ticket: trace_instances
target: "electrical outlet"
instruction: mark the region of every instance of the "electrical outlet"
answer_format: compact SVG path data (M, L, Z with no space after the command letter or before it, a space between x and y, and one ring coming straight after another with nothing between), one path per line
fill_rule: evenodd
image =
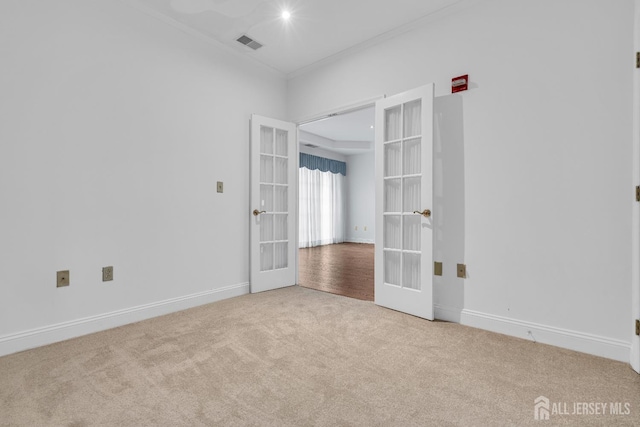
M57 282L57 287L64 287L69 286L70 282L70 274L69 270L65 270L63 271L57 271L57 279L56 284Z
M367 226L364 226L363 230L366 231L367 231Z
M355 226L355 231L359 230L358 229L358 226Z
M219 181L217 183L217 192L219 193L223 193L223 182Z
M104 282L113 280L113 266L107 266L102 269L102 281Z
M443 274L443 263L441 262L436 262L438 261L434 262L434 275L437 276L442 276Z
M464 264L457 264L457 277L460 278L466 278L467 273L466 272L466 265Z

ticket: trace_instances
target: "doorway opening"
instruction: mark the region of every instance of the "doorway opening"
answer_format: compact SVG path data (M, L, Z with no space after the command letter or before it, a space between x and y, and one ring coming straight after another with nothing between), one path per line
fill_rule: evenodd
M300 165L298 182L299 206L298 285L339 295L370 301L374 301L375 184L375 162L374 149L375 107L370 104L363 107L305 123L299 126L299 141Z

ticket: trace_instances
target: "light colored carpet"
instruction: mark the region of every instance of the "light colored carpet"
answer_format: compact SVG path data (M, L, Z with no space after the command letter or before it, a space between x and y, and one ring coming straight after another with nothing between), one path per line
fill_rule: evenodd
M127 326L0 358L0 425L59 426L205 426L218 425L330 426L567 425L640 425L640 377L625 364L453 324L426 321L365 302L298 287L235 298ZM632 406L630 415L552 415L549 422L534 421L534 399L541 395L566 404L569 412L576 402L628 402Z

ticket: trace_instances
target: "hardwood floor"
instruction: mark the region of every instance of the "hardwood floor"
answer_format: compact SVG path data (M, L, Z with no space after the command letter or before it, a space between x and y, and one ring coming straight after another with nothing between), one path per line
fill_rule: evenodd
M299 249L299 285L305 287L340 295L370 301L374 301L374 244L343 243L339 244L327 245L310 248Z

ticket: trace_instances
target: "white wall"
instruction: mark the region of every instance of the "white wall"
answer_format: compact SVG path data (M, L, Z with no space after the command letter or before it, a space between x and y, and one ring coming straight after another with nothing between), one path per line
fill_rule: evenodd
M465 186L464 95L452 94L434 98L433 179L432 221L433 227L433 261L442 263L442 276L433 276L434 308L436 318L456 322L462 322L462 311L464 307L464 278L457 277L457 263L464 263L465 255Z
M346 222L347 226L346 235L346 241L358 243L374 243L375 236L375 156L373 151L367 153L347 156L347 215ZM358 229L355 230L356 225Z
M632 200L632 248L630 256L632 264L632 295L631 299L632 313L632 319L640 319L640 205ZM633 145L632 156L633 162L632 185L638 185L640 182L640 73L634 72L633 100L634 104L633 109ZM635 326L632 321L631 330L632 335L631 346L631 364L634 370L640 373L640 336L634 335L635 331ZM634 51L640 52L640 0L634 0L635 8Z
M468 269L461 306L462 322L527 338L531 330L537 340L628 361L630 336L631 260L631 212L629 206L631 171L633 1L573 0L562 1L488 0L468 2L469 7L375 46L351 54L289 80L288 109L300 118L384 94L392 94L435 81L437 95L449 94L451 77L469 73L472 89L462 95L464 118L464 260Z
M203 302L248 291L249 121L251 112L284 119L286 85L283 77L186 34L117 1L58 0L54 2L9 0L0 3L0 118L0 197L3 203L0 215L0 354ZM71 269L71 286L56 289L56 270ZM115 281L101 283L101 267L113 264ZM225 193L216 194L216 181L224 181Z

